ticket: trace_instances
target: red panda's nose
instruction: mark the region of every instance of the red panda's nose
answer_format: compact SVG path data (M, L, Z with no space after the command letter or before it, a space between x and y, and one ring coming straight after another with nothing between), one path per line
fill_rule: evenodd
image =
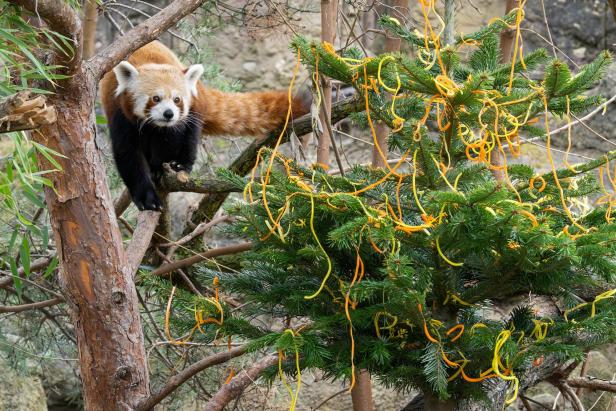
M171 120L174 116L174 114L172 110L170 109L168 109L164 111L163 115L166 120Z

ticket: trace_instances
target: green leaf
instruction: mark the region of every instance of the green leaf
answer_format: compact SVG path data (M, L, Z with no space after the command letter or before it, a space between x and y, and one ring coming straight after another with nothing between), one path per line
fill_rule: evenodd
M33 146L37 149L37 151L41 154L55 167L57 171L61 171L62 167L53 156L61 157L66 159L67 157L55 151L36 142L32 141Z
M53 257L51 261L43 274L44 279L45 278L49 278L54 271L58 265L58 261L57 257Z
M9 259L9 263L13 279L14 287L17 293L19 299L20 297L21 300L21 292L23 288L23 282L19 275L17 264L14 257L13 259L12 255Z
M24 270L25 277L28 278L30 275L30 266L31 262L30 251L30 245L28 239L25 234L22 239L20 250L20 261Z

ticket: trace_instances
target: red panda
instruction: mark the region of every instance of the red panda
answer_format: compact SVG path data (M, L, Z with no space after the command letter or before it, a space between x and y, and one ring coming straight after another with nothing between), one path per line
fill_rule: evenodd
M158 41L154 41L139 49L103 77L100 84L100 92L104 110L109 125L114 159L119 172L129 190L134 202L139 209L161 210L162 204L156 192L155 183L163 173L162 163L169 163L174 170L190 172L195 162L198 143L201 135L264 136L278 127L283 123L289 107L287 91L227 93L204 86L199 80L204 70L200 63L186 68L171 50ZM310 112L310 97L305 94L292 100L292 111L294 118Z

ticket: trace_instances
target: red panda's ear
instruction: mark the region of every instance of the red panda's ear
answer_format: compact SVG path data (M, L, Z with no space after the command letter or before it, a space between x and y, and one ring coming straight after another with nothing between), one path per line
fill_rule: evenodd
M202 75L204 71L204 66L200 64L196 64L190 66L185 72L185 77L188 87L190 91L193 96L197 96L197 83Z
M118 86L115 92L117 97L120 94L138 77L139 73L137 69L131 64L127 61L121 61L113 70L116 76Z

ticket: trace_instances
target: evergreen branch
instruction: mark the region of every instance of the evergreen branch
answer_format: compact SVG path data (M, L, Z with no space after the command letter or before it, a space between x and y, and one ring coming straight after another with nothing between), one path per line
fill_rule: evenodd
M475 32L468 35L460 35L456 36L456 45L461 45L467 42L472 41L478 41L482 40L491 34L495 34L499 33L515 22L517 15L517 9L514 9L506 15L501 18L497 19L493 22L487 26Z
M209 356L191 365L169 379L164 386L138 404L135 409L137 411L143 411L150 410L173 392L188 380L200 372L210 367L224 363L232 359L240 356L246 353L246 346L239 346L226 351L220 352Z
M607 152L607 153L601 157L583 164L577 165L575 167L576 173L569 169L565 169L557 170L557 175L559 179L571 177L587 172L602 166L608 162L616 158L616 150ZM516 185L516 190L523 190L529 188L529 181L525 181ZM550 172L545 173L541 176L545 179L553 178L553 174L550 170Z
M611 97L611 98L604 102L595 109L586 115L568 124L551 131L550 136L560 133L577 124L582 123L586 121L604 110L606 106L607 106L616 100L616 95ZM524 140L524 143L533 142L538 140L545 139L545 136L539 136Z

